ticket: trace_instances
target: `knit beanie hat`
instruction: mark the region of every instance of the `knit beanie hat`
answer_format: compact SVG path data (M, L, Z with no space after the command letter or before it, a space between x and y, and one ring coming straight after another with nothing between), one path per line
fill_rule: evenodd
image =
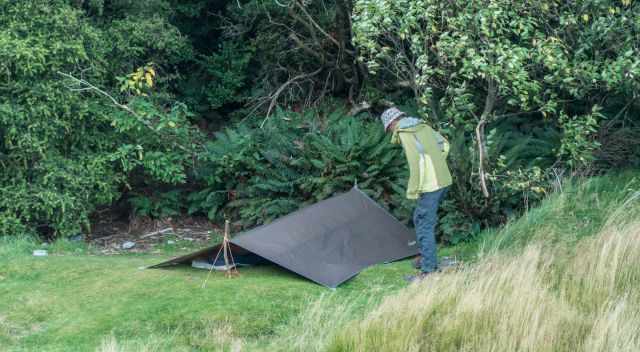
M394 107L393 107L386 109L382 114L380 118L381 118L381 122L383 123L385 131L386 131L393 121L402 116L406 114L405 113Z

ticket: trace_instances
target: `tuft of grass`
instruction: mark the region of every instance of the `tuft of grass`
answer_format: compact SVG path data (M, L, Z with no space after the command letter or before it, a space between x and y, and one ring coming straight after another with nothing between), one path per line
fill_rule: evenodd
M117 339L113 333L103 338L100 344L95 351L100 352L145 352L168 351L185 352L197 350L198 351L218 351L239 352L243 351L244 344L243 340L234 335L230 325L219 322L209 321L203 325L193 326L186 325L162 335L153 335L131 339L122 340ZM186 340L189 344L181 343L181 340Z

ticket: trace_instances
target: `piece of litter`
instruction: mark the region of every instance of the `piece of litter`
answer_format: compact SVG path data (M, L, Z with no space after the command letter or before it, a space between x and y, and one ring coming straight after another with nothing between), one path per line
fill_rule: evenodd
M126 242L124 242L121 247L123 248L121 249L129 249L133 248L136 244L134 242L128 241Z
M172 240L169 240L168 239L167 244L172 245L176 243L176 242Z
M48 254L47 250L34 250L33 252L33 256L39 256L37 257L47 256Z
M183 239L187 241L194 241L194 239L190 237L184 237Z

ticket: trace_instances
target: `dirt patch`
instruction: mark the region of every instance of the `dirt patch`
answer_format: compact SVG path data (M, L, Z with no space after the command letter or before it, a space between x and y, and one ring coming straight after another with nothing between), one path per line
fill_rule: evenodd
M163 245L186 245L201 246L210 242L218 236L221 232L219 227L209 222L206 218L190 217L155 219L144 217L135 218L130 221L107 217L100 219L96 219L92 225L92 232L83 239L104 254L120 254L126 252L130 253L153 252Z

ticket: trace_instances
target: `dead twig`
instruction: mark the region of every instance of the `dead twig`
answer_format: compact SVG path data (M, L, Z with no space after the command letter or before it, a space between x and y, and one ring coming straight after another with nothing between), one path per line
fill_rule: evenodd
M165 232L173 231L173 228L169 227L170 228L167 228L149 233L144 235L139 238L142 239L150 237L157 235L167 233Z
M265 119L261 122L260 128L263 128L267 120L269 119L271 112L275 106L280 95L288 86L296 82L296 81L309 78L318 74L324 69L322 67L311 73L301 74L292 78L279 87L273 94L269 96L270 104Z
M341 48L342 47L338 41L333 37L326 32L313 18L306 10L304 6L300 2L296 1L295 4L303 13L307 18L312 25L322 34L326 37L332 42L339 48Z

